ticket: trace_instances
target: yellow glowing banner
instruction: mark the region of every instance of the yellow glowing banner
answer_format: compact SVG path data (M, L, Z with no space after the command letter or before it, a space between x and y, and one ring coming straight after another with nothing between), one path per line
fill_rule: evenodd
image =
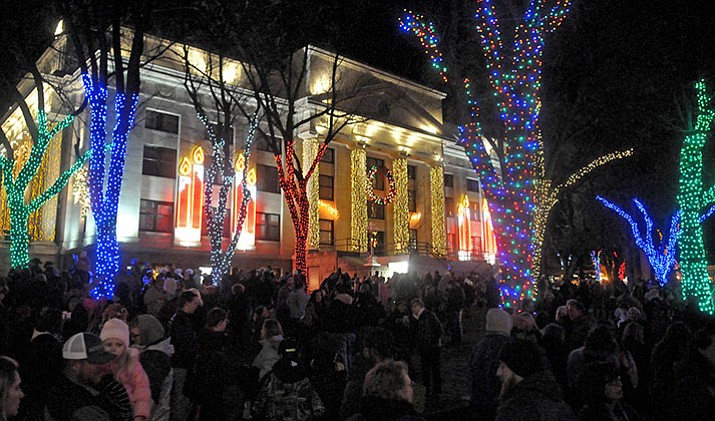
M256 172L255 168L251 168L247 174L247 189L250 194L250 198L246 207L246 216L239 238L237 245L237 250L251 250L255 249L256 197L257 192L256 185ZM232 233L235 233L237 227L243 200L243 172L245 168L245 157L241 152L235 160L235 176L233 200L233 214L231 227Z
M484 232L484 239L483 237L484 248L483 252L486 259L493 264L497 253L497 247L491 218L487 200L483 198L482 205L482 217Z

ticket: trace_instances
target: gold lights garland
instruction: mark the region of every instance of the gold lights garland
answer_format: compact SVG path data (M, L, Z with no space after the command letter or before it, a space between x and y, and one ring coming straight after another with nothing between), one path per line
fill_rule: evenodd
M430 168L430 190L432 229L432 246L435 253L442 256L446 255L446 238L445 215L445 206L443 169L440 165Z
M366 163L367 158L366 151L362 148L353 149L350 156L351 160L351 250L357 252L366 252L368 248L367 232L368 228L367 202L366 198L367 192Z
M308 179L307 184L307 193L309 205L308 218L308 227L307 243L308 249L319 249L320 237L319 216L319 164L317 164L314 171L318 176L313 176ZM319 143L316 137L303 141L303 163L313 163L318 153ZM305 176L310 167L306 165L303 169Z
M398 158L393 161L393 170L392 170L396 185L396 196L393 201L394 225L394 238L395 250L398 252L406 252L409 244L409 220L408 189L407 159L403 158Z

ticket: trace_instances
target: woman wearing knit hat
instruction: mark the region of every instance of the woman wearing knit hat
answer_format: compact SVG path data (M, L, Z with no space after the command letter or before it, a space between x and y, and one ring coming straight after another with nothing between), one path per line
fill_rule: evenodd
M129 326L120 319L115 318L107 321L104 325L100 335L106 351L116 356L110 367L116 380L123 384L130 399L134 416L134 421L145 421L150 417L152 404L149 380L139 360L139 352L135 349L129 347Z

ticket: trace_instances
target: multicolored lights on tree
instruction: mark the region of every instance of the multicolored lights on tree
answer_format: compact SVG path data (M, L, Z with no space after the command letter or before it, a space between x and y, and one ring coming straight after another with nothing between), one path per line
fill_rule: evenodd
M204 193L204 152L202 146L196 146L190 155L182 158L179 165L177 181L178 187L175 228L175 240L178 244L186 246L195 246L201 244L201 234L203 217Z
M715 203L715 185L708 188L704 185L703 151L709 135L715 114L712 94L708 94L705 80L700 80L695 85L697 97L697 112L694 126L687 133L682 144L679 167L680 177L677 199L681 212L679 243L680 254L679 261L682 274L682 290L684 299L691 296L697 299L700 310L709 314L715 313L715 307L713 301L713 287L708 275L701 219Z
M16 161L9 150L4 156L0 156L0 169L2 173L2 182L7 195L7 204L10 215L10 261L13 268L27 268L30 262L29 247L28 218L49 200L59 193L65 186L73 174L77 172L92 155L91 150L82 154L70 168L60 174L56 181L47 189L32 196L30 202L26 203L26 190L36 175L44 159L49 145L55 135L69 126L74 119L75 115L69 115L52 127L49 125L43 103L37 113L36 136L30 150L29 157L16 174Z
M594 250L590 251L590 255L592 264L593 264L595 277L596 281L601 281L601 266L600 259L601 251L597 251Z
M531 297L534 284L531 271L534 245L532 221L535 204L535 178L540 175L543 157L539 126L541 71L545 35L558 27L567 15L571 1L557 0L554 6L548 8L543 0L533 0L515 28L513 45L507 46L502 40L500 26L492 0L483 0L478 3L475 17L492 89L505 130L502 140L491 145L501 158L499 168L494 166L484 144L483 134L479 122L479 106L472 92L469 80L464 79L471 119L460 127L460 140L471 163L481 178L489 204L497 239L498 255L503 274L501 290L503 303L508 306L518 306L522 299ZM404 31L414 33L429 52L442 77L446 80L447 68L437 47L439 41L432 24L424 24L422 16L409 12L401 19L400 26Z
M96 74L91 75L86 73L82 75L85 94L90 110L89 132L90 140L90 148L93 152L90 159L88 180L91 208L96 228L96 286L90 293L95 298L112 298L114 291L114 278L119 270L119 246L116 233L117 223L117 213L126 156L127 141L129 133L134 126L138 96L135 92L128 97L124 92L118 90L114 97L114 126L111 132L111 143L107 143L108 100L109 94L105 83L100 81ZM110 157L105 153L110 150Z
M676 253L676 242L678 237L678 233L680 217L681 212L679 211L672 216L667 243L663 238L659 238L660 244L656 246L653 237L653 222L644 206L638 199L634 199L634 203L640 212L645 224L645 230L641 232L641 229L631 216L618 206L598 195L597 199L605 206L615 212L629 223L637 246L644 252L655 273L655 277L662 286L669 281L669 275L675 265Z

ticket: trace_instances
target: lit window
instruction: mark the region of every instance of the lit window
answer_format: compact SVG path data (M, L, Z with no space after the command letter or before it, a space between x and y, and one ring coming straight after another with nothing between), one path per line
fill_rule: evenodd
M173 223L173 203L169 202L163 202L147 200L141 200L140 205L140 216L139 227L140 231L165 232L172 233Z

